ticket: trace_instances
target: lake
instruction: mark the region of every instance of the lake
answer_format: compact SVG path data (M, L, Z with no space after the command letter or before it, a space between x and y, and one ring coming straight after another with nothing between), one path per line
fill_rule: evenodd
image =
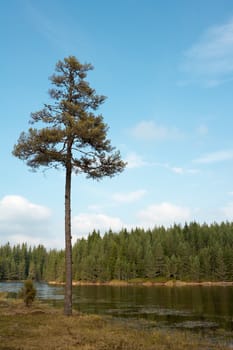
M199 330L208 330L223 329L229 331L233 331L233 286L188 286L176 287L152 286L148 287L142 286L75 286L73 289L73 305L75 309L85 313L90 313L107 315L119 318L141 321L149 321L144 323L151 326ZM35 283L37 290L37 298L51 303L58 306L63 305L64 287L60 286L49 285L45 283ZM24 285L20 282L0 282L0 291L11 291L16 292Z

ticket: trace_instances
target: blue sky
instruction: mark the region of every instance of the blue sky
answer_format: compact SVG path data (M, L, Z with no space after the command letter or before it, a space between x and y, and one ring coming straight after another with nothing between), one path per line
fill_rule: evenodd
M1 3L0 21L1 57L1 126L0 149L1 168L0 197L0 244L13 243L43 244L49 248L62 248L64 244L64 172L51 170L32 173L23 162L13 157L11 153L21 131L27 131L30 113L41 109L48 100L49 78L53 73L56 62L72 54L82 62L92 63L95 68L86 78L97 93L106 95L107 99L100 111L110 128L109 133L113 145L120 149L123 159L129 162L124 173L111 179L106 178L99 182L88 180L83 176L73 177L72 188L72 218L73 240L84 237L95 228L103 233L111 227L115 232L123 228L165 226L193 221L212 223L233 220L233 141L232 137L233 117L233 0L194 0L155 0L82 1L76 0L9 0Z

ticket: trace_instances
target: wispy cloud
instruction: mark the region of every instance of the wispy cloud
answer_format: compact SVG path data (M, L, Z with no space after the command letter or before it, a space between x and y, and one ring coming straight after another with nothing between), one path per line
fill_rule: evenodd
M71 18L65 18L65 14L63 14L63 21L58 21L54 13L48 13L42 9L40 2L34 3L30 1L24 1L25 12L27 13L27 17L30 21L34 29L48 41L50 45L52 45L68 52L73 51L76 46L77 48L77 41L79 46L83 44L85 40L80 40L80 37L74 36L71 29L72 27ZM66 25L67 21L69 21L69 26Z
M137 190L135 191L123 193L117 193L113 194L112 198L115 202L122 203L132 203L141 199L146 194L146 190Z
M153 161L148 161L143 159L143 157L135 152L131 152L127 154L125 160L127 163L127 168L131 169L135 168L148 167L153 167L155 166L165 168L170 170L173 171L173 168L169 166L169 164L168 163L164 163Z
M127 168L129 168L130 169L143 167L144 166L149 164L143 160L141 156L134 152L129 152L131 153L128 153L125 159L125 160L127 163Z
M127 168L132 169L136 168L149 167L157 167L166 169L171 172L178 175L190 174L190 175L199 173L201 171L198 169L194 168L190 168L178 166L173 166L168 163L162 162L150 161L144 160L141 156L134 152L130 152L126 157L125 160L127 163Z
M168 169L172 171L174 173L180 175L188 174L190 175L194 175L200 173L200 170L195 168L191 168L175 167L170 167L169 165Z
M181 68L187 75L187 79L183 80L183 85L193 82L203 83L207 87L213 87L233 79L233 17L230 20L223 24L208 28L202 35L197 42L192 45L184 54L183 61Z
M180 138L182 135L180 131L175 127L169 127L157 124L153 120L149 120L147 121L142 121L140 122L132 128L130 132L132 136L138 139L146 141L158 141L174 139Z
M194 160L195 163L199 163L206 164L220 162L229 160L233 159L233 150L224 150L222 151L218 151L206 154Z
M199 169L193 168L184 167L178 166L172 166L167 163L152 163L152 165L153 165L164 168L171 172L175 174L180 175L190 174L190 175L199 173L200 171Z

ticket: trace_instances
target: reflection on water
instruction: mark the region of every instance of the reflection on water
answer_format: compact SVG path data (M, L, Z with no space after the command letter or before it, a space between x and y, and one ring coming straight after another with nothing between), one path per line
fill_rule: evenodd
M83 286L74 288L74 306L79 310L83 312L103 314L107 314L116 317L135 319L144 319L155 322L161 326L188 328L209 328L213 329L218 328L233 330L233 287L204 287L198 286L192 287L188 286L180 287L136 287L130 286L126 287L106 286Z
M44 300L63 300L64 298L64 288L61 286L51 286L46 283L41 283L35 282L34 284L37 291L37 295L35 296L39 299ZM19 282L18 281L14 282L0 282L0 292L15 292L17 293L23 286L23 282Z
M90 286L74 287L74 304L75 308L83 312L105 314L116 317L132 319L143 319L155 323L160 326L164 326L196 329L207 328L212 329L221 328L232 331L233 329L233 287L203 287L199 286L191 287L189 286L172 288L158 287L132 287Z
M200 286L168 287L118 286L78 286L73 288L73 302L74 308L82 312L109 315L123 319L146 320L161 327L170 327L192 329L214 329L221 328L229 331L233 330L233 286L221 287L206 287ZM43 283L35 283L37 291L37 298L48 301L56 305L62 305L64 296L64 286L54 286ZM0 291L11 291L16 292L21 288L23 284L19 282L0 282Z

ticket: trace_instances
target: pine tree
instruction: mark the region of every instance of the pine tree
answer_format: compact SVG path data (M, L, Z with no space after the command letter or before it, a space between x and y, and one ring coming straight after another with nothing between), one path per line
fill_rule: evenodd
M95 90L91 88L85 79L88 71L93 69L92 65L88 64L81 64L74 56L70 56L63 61L59 61L56 66L56 73L50 78L52 83L55 87L49 91L51 99L54 100L54 104L45 104L43 109L37 112L31 114L31 124L45 125L39 129L29 128L27 133L23 132L20 136L18 142L14 147L13 154L20 159L25 161L28 166L35 170L42 166L65 169L65 227L66 279L64 312L67 316L72 314L72 254L71 231L71 181L72 173L78 174L85 173L88 178L96 179L100 179L106 176L112 176L123 171L125 164L121 159L119 151L116 152L107 136L108 127L103 121L102 115L96 115L95 112L104 101L105 97L101 95L97 95Z

